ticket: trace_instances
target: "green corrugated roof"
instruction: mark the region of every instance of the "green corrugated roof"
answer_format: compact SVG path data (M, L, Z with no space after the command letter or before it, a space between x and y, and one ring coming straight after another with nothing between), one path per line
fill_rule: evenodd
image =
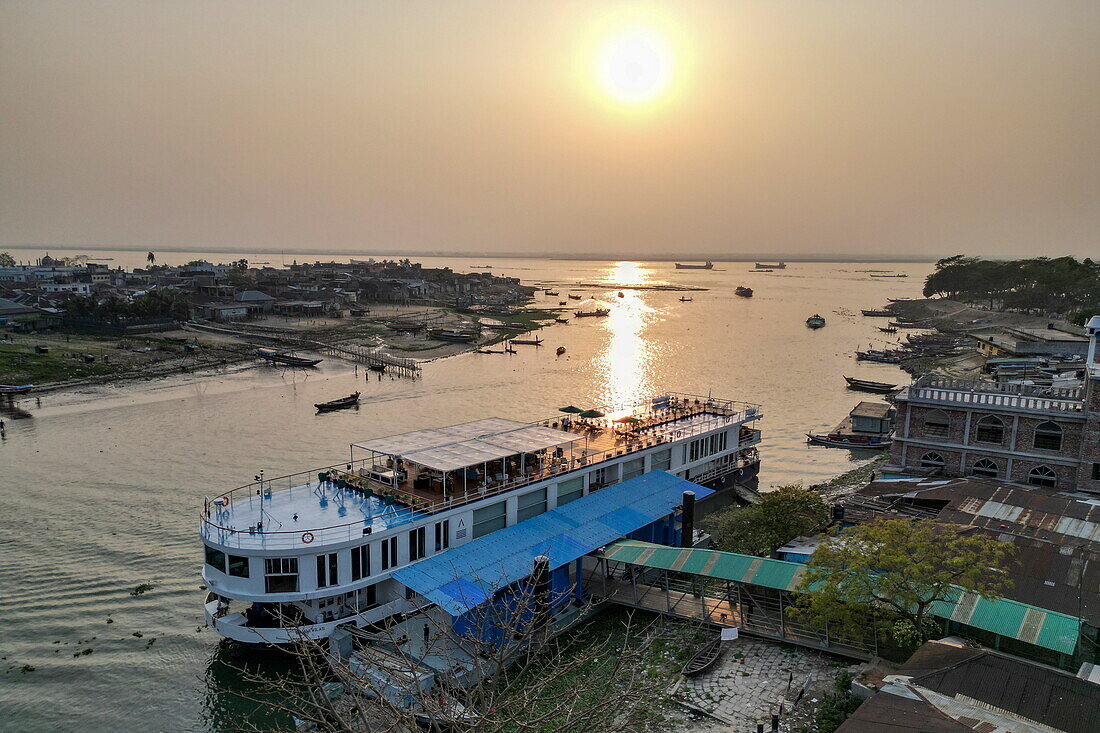
M706 549L688 549L669 547L633 540L621 540L607 547L603 556L615 561L668 570L675 570L707 577L744 583L793 592L806 570L804 564ZM1063 653L1073 654L1077 647L1080 619L1008 599L988 600L960 589L954 602L935 602L932 608L932 615Z

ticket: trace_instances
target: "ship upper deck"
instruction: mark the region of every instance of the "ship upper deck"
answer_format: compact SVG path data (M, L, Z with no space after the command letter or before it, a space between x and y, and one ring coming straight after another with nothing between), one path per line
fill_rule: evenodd
M339 465L250 484L206 502L202 517L202 538L226 547L272 549L344 542L475 501L567 473L598 467L601 463L760 418L763 414L757 405L683 395L665 396L599 418L585 419L566 414L531 424L496 418L354 443L352 460ZM751 446L759 438L757 433L743 426L731 449ZM367 453L365 458L355 458L356 450Z

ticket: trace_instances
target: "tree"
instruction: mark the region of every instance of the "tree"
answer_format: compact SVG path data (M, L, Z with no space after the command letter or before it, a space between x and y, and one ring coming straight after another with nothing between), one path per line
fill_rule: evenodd
M710 533L716 549L744 554L767 556L796 537L818 531L828 522L828 508L819 495L797 484L780 487L777 491L763 494L758 503L745 507L738 507L715 513L704 520L703 525Z
M935 602L954 602L961 588L992 600L1011 584L1004 569L1014 547L990 537L950 525L924 521L903 519L881 521L852 528L830 538L814 552L798 590L802 594L799 601L800 613L819 624L830 622L848 626L869 610L884 610L911 623L920 643L929 639L930 610Z
M5 251L0 253L0 266L5 267L10 267L15 265L15 261L9 252Z

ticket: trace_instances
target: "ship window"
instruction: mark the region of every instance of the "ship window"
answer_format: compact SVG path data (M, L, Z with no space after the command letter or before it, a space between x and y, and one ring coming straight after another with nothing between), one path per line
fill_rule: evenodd
M332 586L338 584L338 556L336 552L329 554L324 554L316 556L317 574L317 587L322 588Z
M351 548L351 580L356 581L361 579L370 575L370 544L366 544Z
M655 452L652 454L651 463L652 470L663 470L667 471L671 466L671 449L666 449L664 450Z
M449 547L450 530L449 527L449 520L445 520L434 525L435 537L435 551L438 552Z
M476 539L506 526L506 507L505 502L498 502L492 505L479 509L474 510L473 517L472 537Z
M228 555L228 574L232 576L247 578L249 577L249 557L238 556Z
M583 496L583 477L577 477L560 483L557 485L557 506L561 506L580 498Z
M950 424L950 419L946 413L940 410L933 410L926 415L924 426L924 436L929 437L945 437L949 434Z
M226 557L225 553L206 545L205 550L205 558L206 564L222 572L226 572Z
M972 473L977 476L996 478L999 474L999 470L997 464L991 460L983 458L976 461L972 468Z
M991 415L987 415L979 420L977 424L976 441L981 443L1002 444L1004 435L1004 426L1001 420L995 416Z
M266 592L271 593L298 592L298 558L265 558L265 582Z
M1053 422L1047 421L1037 426L1034 435L1034 448L1038 449L1060 451L1062 447L1062 440L1063 432L1061 427Z
M920 463L921 467L930 468L942 468L945 464L945 460L939 453L933 452L928 452L921 456Z
M547 493L545 488L519 496L517 502L517 521L522 521L533 517L545 512L547 509Z
M644 458L640 457L632 460L624 461L622 469L622 477L623 481L640 476L644 473Z
M1032 485L1047 487L1056 487L1057 483L1057 477L1055 472L1049 466L1041 465L1034 468L1029 472L1028 483Z
M397 537L391 537L380 542L381 556L381 568L384 571L397 566L398 562L398 554Z
M410 562L418 560L426 554L425 535L425 527L420 527L409 531L408 535L409 551L409 558Z

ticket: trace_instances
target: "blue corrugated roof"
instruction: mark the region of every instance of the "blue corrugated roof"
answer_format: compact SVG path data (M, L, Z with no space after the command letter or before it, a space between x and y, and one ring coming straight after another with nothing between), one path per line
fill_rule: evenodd
M713 491L663 471L655 471L600 490L560 507L397 570L392 577L453 615L460 615L489 599L494 592L531 574L535 556L547 555L552 569L557 568L668 515L681 504L683 491L693 490L699 500Z

